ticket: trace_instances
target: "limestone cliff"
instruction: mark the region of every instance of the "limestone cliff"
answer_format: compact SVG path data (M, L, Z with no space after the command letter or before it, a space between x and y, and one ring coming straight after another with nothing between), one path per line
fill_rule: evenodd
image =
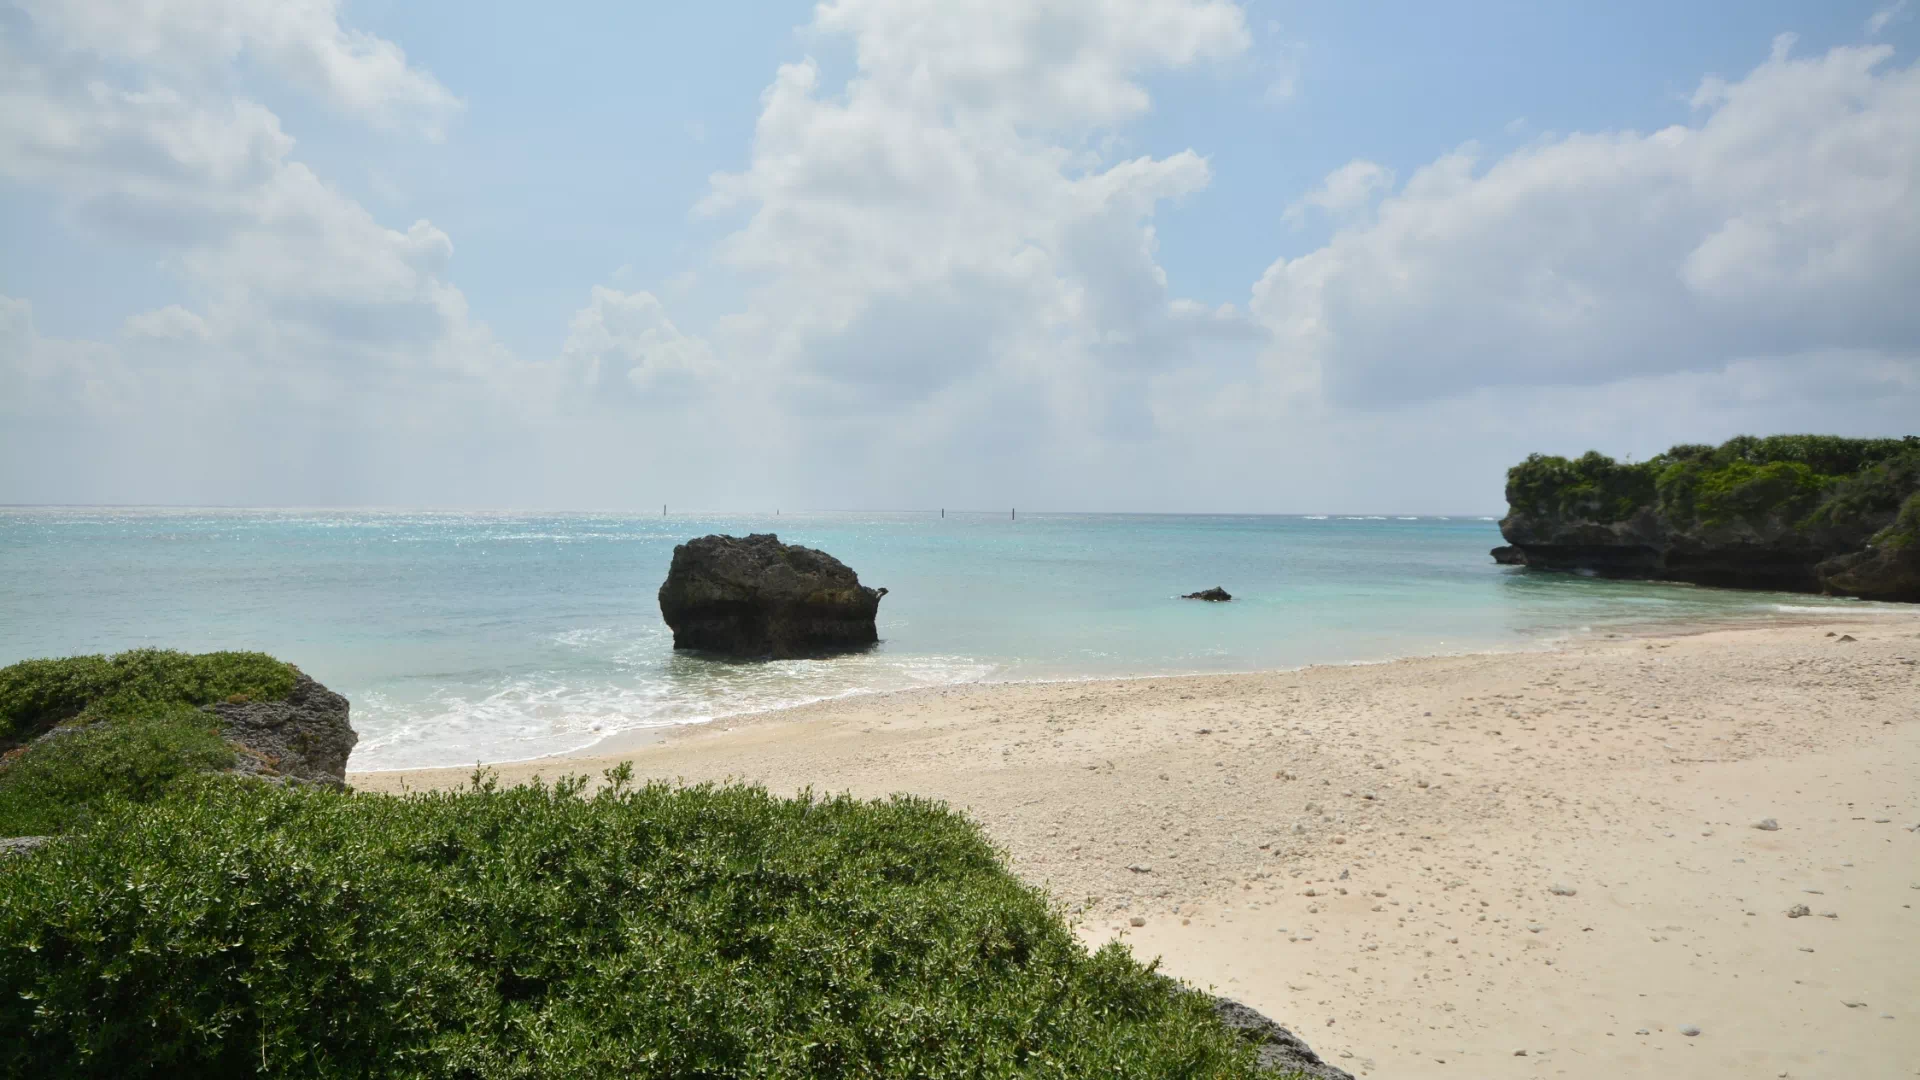
M1920 438L1863 440L1824 436L1781 436L1763 439L1742 436L1717 447L1681 445L1644 463L1621 463L1592 451L1577 460L1536 455L1508 472L1508 514L1500 526L1508 545L1493 551L1496 560L1507 564L1734 587L1819 592L1881 600L1920 601Z

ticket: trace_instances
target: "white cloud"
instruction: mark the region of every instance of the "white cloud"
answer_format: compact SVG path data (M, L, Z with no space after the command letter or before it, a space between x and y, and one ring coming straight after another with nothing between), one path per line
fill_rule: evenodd
M211 335L205 320L200 316L178 305L168 305L162 308L129 317L123 331L128 337L176 341L206 341Z
M462 105L434 76L410 64L396 43L341 25L338 0L138 0L15 0L35 21L44 41L59 48L129 62L159 74L204 79L226 70L245 53L260 67L382 125L416 127L436 137Z
M352 415L347 421L419 425L467 408L482 416L525 397L526 370L469 317L465 296L448 279L453 246L445 233L423 219L404 229L389 228L294 157L295 141L265 106L196 78L204 68L246 60L285 72L304 33L313 56L329 59L327 91L346 103L384 110L436 101L430 78L398 64L399 50L338 28L330 6L143 4L116 20L103 5L32 5L25 35L0 41L0 176L49 191L70 220L112 242L161 251L163 264L195 300L130 317L120 343L80 351L36 338L30 357L92 366L82 380L96 391L70 397L88 409L136 398L152 410L218 413L272 399L281 410L333 410ZM209 19L227 27L209 40L196 33ZM432 384L434 391L410 396L396 390ZM72 383L40 378L39 387Z
M1319 210L1336 219L1345 220L1370 207L1377 196L1391 189L1394 177L1392 171L1374 162L1363 160L1354 160L1329 174L1320 185L1288 206L1283 215L1283 220L1296 226L1304 223L1309 210Z
M162 262L182 297L125 319L112 343L43 337L25 300L0 300L0 461L55 454L105 479L88 488L22 487L61 474L22 466L0 475L0 497L589 504L644 498L758 505L765 496L830 505L939 501L1093 508L1493 509L1502 468L1528 449L1649 451L1757 426L1879 432L1920 413L1920 314L1904 295L1920 277L1920 76L1878 47L1794 59L1789 39L1747 77L1701 83L1690 122L1658 131L1545 136L1499 159L1468 143L1404 177L1355 159L1305 193L1245 210L1335 226L1321 249L1273 263L1243 306L1186 300L1159 263L1157 212L1212 182L1206 146L1145 156L1125 147L1156 78L1211 63L1257 71L1241 9L1220 0L1067 0L1053 4L848 0L820 5L805 38L854 61L844 86L805 59L775 73L743 168L714 176L698 210L728 230L715 260L652 283L616 270L532 358L505 349L456 285L456 240L430 221L385 222L313 171L281 119L247 92L268 71L376 122L434 130L451 115L453 96L392 46L342 26L336 4L142 3L116 25L104 2L33 0L27 37L0 37L0 177L50 193L67 221ZM1486 496L1460 497L1462 474L1486 476Z
M1340 232L1321 250L1273 264L1255 290L1254 310L1279 336L1272 364L1311 372L1334 400L1353 403L1425 399L1492 385L1598 383L1649 373L1716 369L1740 357L1832 355L1832 350L1888 351L1911 356L1920 340L1920 310L1909 297L1920 266L1920 69L1892 66L1885 47L1837 48L1820 57L1793 59L1783 39L1766 62L1738 81L1705 80L1694 97L1699 122L1654 132L1577 135L1536 143L1485 166L1472 144L1424 166L1379 206L1373 224Z
M1251 42L1240 7L1225 0L1077 0L1039 5L1017 0L988 0L960 5L936 0L835 0L817 7L812 31L852 40L860 73L850 95L889 93L904 108L922 113L954 112L979 120L1079 131L1087 127L1119 123L1146 111L1150 102L1138 74L1237 54Z
M1302 76L1304 47L1300 42L1291 42L1277 46L1267 62L1269 73L1267 84L1262 96L1263 103L1270 106L1277 106L1289 103L1297 97Z
M1869 36L1876 36L1885 30L1888 25L1901 18L1908 5L1908 0L1896 0L1896 2L1877 11L1865 21L1865 29Z
M716 176L701 209L708 214L745 213L745 223L724 244L723 259L758 282L749 309L727 322L722 339L778 395L775 411L810 433L824 411L868 443L900 445L934 457L952 451L982 424L1021 445L1084 446L1084 437L1135 437L1153 420L1140 403L1153 371L1190 360L1189 326L1174 310L1149 222L1158 203L1201 190L1211 179L1207 161L1194 151L1111 161L1088 147L1097 134L1149 107L1143 75L1237 53L1249 40L1239 10L1231 4L1182 0L1089 0L1038 7L1014 0L986 5L846 1L819 8L812 33L846 38L858 65L843 94L829 91L812 61L784 66L765 94L750 161L742 172Z
M645 291L629 293L595 285L586 306L575 313L560 358L569 378L588 388L610 387L620 381L637 390L672 392L717 375L712 349L704 340L684 334L671 322L658 298Z

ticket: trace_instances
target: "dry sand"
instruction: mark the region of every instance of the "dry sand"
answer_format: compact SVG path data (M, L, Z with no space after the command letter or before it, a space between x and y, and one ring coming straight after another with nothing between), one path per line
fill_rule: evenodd
M504 780L597 770L630 759L641 777L754 780L778 791L910 792L944 799L979 819L1020 871L1079 913L1090 944L1119 934L1169 972L1247 1002L1302 1034L1326 1058L1356 1073L1385 1077L1888 1077L1920 1075L1920 617L1886 616L1840 622L1584 643L1553 652L1437 658L1264 674L1070 683L980 685L842 700L690 730L651 747L499 768ZM351 775L358 788L392 790L461 784L470 769Z

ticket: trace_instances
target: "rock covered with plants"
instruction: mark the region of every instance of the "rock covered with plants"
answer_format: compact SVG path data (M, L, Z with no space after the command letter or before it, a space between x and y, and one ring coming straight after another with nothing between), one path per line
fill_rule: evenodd
M148 649L123 653L25 661L0 670L0 837L43 835L68 831L88 821L99 806L116 799L150 801L182 777L201 772L236 771L283 783L343 784L346 758L357 740L348 720L348 702L291 665L257 652L218 652L198 655Z
M704 651L737 659L794 658L857 650L877 643L877 606L887 591L862 585L855 571L824 551L782 543L775 534L755 534L744 537L709 535L678 545L657 598L665 621L674 632L674 648Z
M1603 575L1688 581L1712 585L1830 593L1879 600L1920 601L1920 438L1855 439L1832 436L1797 435L1760 438L1742 435L1717 446L1681 445L1644 462L1619 462L1593 451L1575 459L1535 454L1509 471L1506 493L1510 511L1500 526L1508 545L1493 552L1497 561L1544 569L1592 571Z

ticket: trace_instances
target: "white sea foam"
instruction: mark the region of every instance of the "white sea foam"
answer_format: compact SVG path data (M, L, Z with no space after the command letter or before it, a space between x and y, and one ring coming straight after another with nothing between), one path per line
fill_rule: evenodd
M1843 599L1837 599L1825 604L1794 604L1778 603L1771 605L1772 610L1781 613L1831 615L1874 615L1920 617L1920 606L1901 606Z

